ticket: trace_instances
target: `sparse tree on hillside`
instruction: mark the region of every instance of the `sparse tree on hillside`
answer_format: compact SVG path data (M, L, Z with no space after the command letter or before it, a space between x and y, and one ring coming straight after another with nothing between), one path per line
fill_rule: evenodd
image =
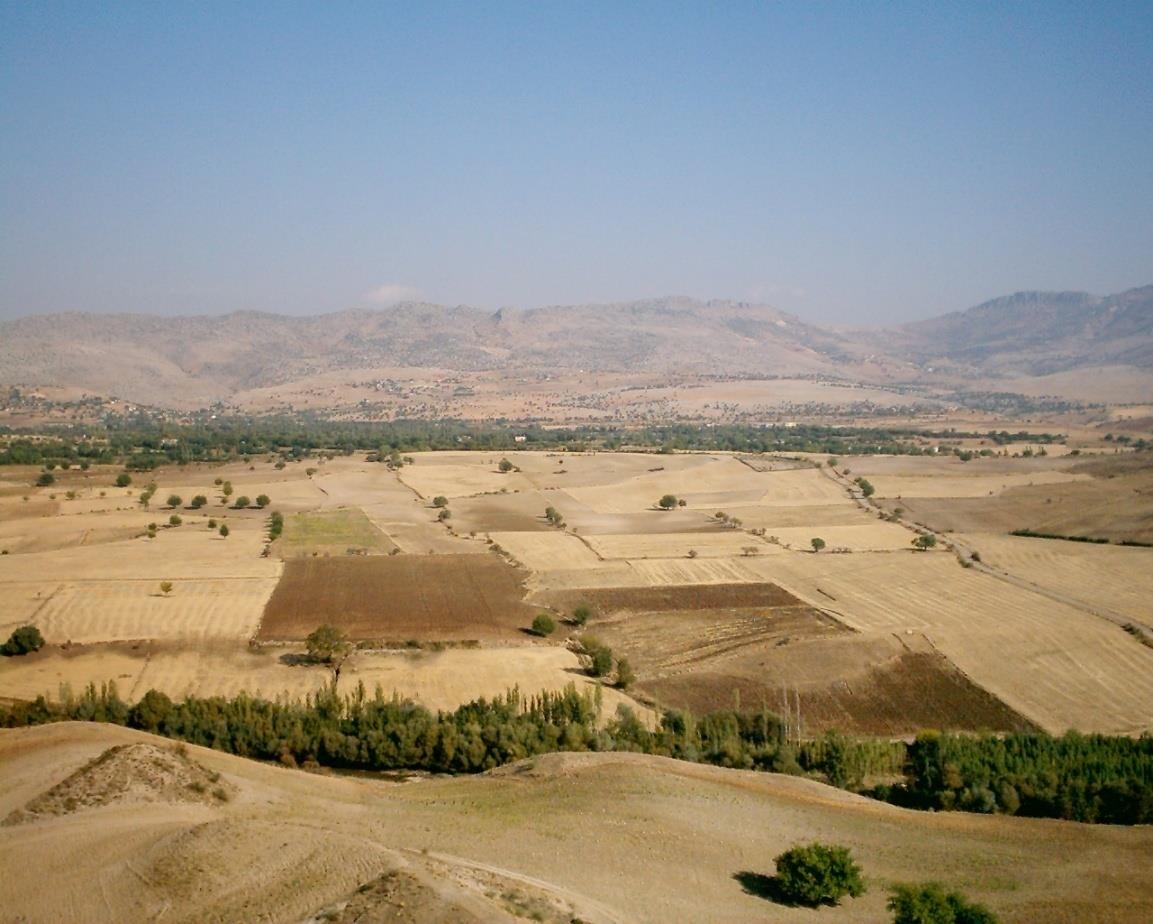
M659 499L658 504L659 507L664 510L670 510L674 508L678 505L678 500L676 496L672 494L666 494Z
M866 891L860 869L852 858L849 849L839 846L813 843L808 845L794 847L776 857L776 881L782 897L789 901L812 907L823 905L837 905L844 896L858 897Z
M916 537L912 540L912 544L918 551L925 551L934 548L937 543L936 537L931 534L924 534Z
M818 553L826 547L826 541L819 537L815 537L811 539L811 545L814 552Z
M893 887L886 908L894 914L893 924L997 924L998 918L984 906L970 902L958 892L946 892L943 887L935 883L899 884Z
M583 627L588 621L591 616L591 608L583 604L576 607L573 611L570 619L571 623L579 627Z
M546 637L552 634L555 630L556 626L554 621L548 613L540 613L533 619L532 628L533 633L539 636Z

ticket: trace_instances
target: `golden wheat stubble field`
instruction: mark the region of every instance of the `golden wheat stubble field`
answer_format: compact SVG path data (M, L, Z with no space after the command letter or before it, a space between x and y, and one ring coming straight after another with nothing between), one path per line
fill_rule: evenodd
M558 687L581 676L579 658L563 645L580 631L563 621L551 639L532 638L524 630L542 607L563 618L582 601L595 611L588 627L634 664L640 699L701 709L800 699L808 726L906 734L928 724L959 728L1030 727L1136 733L1153 726L1153 650L1092 611L1074 587L1103 576L1113 589L1103 596L1121 611L1139 616L1152 550L1008 538L996 531L956 538L989 549L990 571L962 567L941 531L936 550L915 552L909 511L893 518L908 484L916 486L907 504L972 500L1019 509L1018 494L1041 489L1053 495L1113 483L1082 458L980 459L964 464L952 457L849 457L833 472L821 459L744 458L724 453L507 453L512 470L502 472L500 453L420 453L397 474L358 455L276 468L270 463L159 469L151 509L139 509L133 488L111 488L115 472L94 470L47 489L30 487L35 471L0 471L0 536L13 540L0 565L3 631L32 620L50 642L42 653L0 666L0 695L21 696L112 678L137 695L154 683L178 695L240 690L246 683L266 694L306 692L328 679L326 670L284 663L313 625L359 612L345 627L367 642L411 643L410 653L358 650L345 673L439 705L519 684ZM668 592L699 600L705 586L731 595L742 585L781 589L816 620L796 626L771 606L686 604L663 599ZM285 535L264 554L266 512L223 504L217 479L232 481L234 496L266 493L286 516ZM451 668L478 682L450 684L411 653L433 643L479 643L484 651L454 650ZM210 503L171 529L157 499L207 494ZM869 477L889 515L855 495L852 478ZM207 527L209 517L231 526L227 539ZM656 506L665 493L684 501L669 511ZM564 520L560 528L544 519L549 506ZM309 594L291 593L303 574ZM447 520L432 500L447 498Z

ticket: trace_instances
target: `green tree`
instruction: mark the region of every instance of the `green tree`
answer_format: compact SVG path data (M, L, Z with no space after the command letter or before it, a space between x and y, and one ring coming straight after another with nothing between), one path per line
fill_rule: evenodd
M239 509L247 508L251 502L249 496L241 495L235 500L234 508Z
M181 516L177 514L172 514L169 518L169 525L173 527L177 527L181 525L183 521Z
M875 488L869 481L862 477L858 477L855 481L864 497L867 498L871 497L875 492Z
M56 479L52 473L45 471L40 474L36 481L36 485L42 487L50 486L54 484Z
M678 504L678 500L674 494L667 494L659 498L658 505L661 509L668 510L675 508Z
M220 536L226 539L230 532L228 524L221 524L218 531Z
M262 510L270 504L270 497L265 494L261 494L256 497L256 505Z
M174 707L171 699L166 694L151 688L129 712L129 721L132 726L154 733L158 731L165 720L172 712Z
M946 892L943 887L935 883L898 884L891 891L887 907L894 915L892 924L997 924L998 918L986 907L970 902L958 892Z
M447 496L439 495L434 497L432 503L435 508L446 508L449 502Z
M190 502L190 506L194 509L199 509L207 504L208 501L206 496L202 495L195 495Z
M230 497L233 493L234 490L231 481L224 481L221 486L221 493L226 498Z
M508 473L514 470L515 466L506 458L502 458L499 463L498 468L501 473Z
M835 905L845 896L858 897L864 893L865 888L860 869L846 847L815 843L792 848L776 858L776 879L780 893L785 900L808 906Z
M931 534L924 534L916 537L912 540L912 544L917 550L922 551L928 550L934 548L937 543L936 537Z
M115 486L123 488L123 487L127 487L132 484L132 479L131 475L123 471L122 473L118 474L115 480Z
M814 552L818 553L826 547L826 542L821 538L815 537L811 539L811 545Z
M170 581L162 581L159 585L159 589L164 596L168 596L173 589L174 584Z
M167 499L167 505L172 508L178 507L183 503L181 496L172 493Z
M309 657L315 661L331 664L346 657L351 650L351 646L342 630L328 624L319 627L306 637L306 646Z
M0 655L7 656L18 656L37 651L44 645L44 640L38 628L33 625L25 625L14 630L7 641L0 648Z
M534 634L544 637L551 635L555 630L556 626L554 621L548 613L540 613L534 619L532 623L532 630Z
M592 613L590 607L584 603L574 608L570 621L573 624L579 627L583 627L591 617Z

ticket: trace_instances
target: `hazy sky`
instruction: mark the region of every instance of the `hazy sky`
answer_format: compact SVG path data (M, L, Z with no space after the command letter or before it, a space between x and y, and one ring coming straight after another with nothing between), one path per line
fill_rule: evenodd
M61 3L0 1L0 317L67 310L215 313L245 308L311 314L414 295L442 303L526 307L676 294L766 301L818 322L869 323L928 316L1024 288L1082 289L1102 294L1153 282L1153 2L931 3L363 3Z

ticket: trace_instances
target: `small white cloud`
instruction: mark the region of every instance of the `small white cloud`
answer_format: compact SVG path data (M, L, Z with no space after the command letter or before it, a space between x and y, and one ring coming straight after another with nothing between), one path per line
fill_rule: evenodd
M364 294L363 299L371 303L385 305L408 301L418 301L423 300L424 294L419 288L397 283L387 283L379 286Z

